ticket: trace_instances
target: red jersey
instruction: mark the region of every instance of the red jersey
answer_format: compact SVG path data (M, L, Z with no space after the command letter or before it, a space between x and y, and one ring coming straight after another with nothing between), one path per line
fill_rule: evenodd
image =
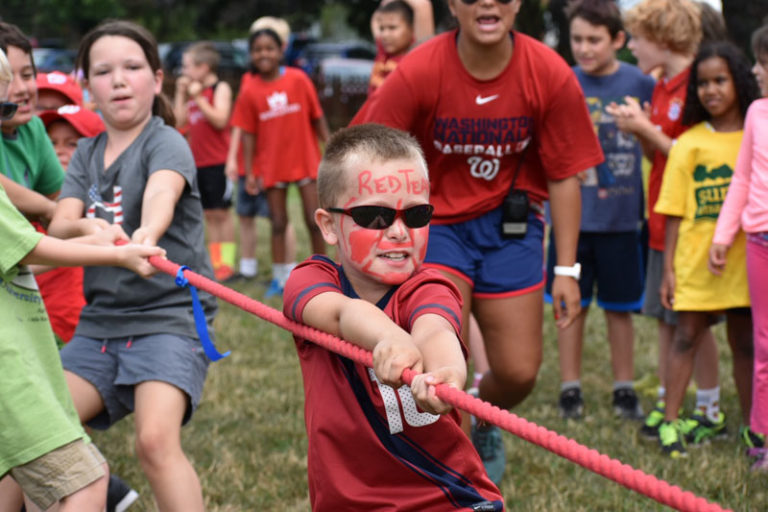
M444 512L448 510L481 510L472 507L484 502L484 510L504 510L500 492L487 477L482 462L467 436L461 431L459 411L440 416L418 411L408 386L396 390L379 382L372 370L297 337L296 344L304 379L306 428L308 437L308 478L312 510L411 510ZM421 269L400 286L393 288L376 304L395 322L409 332L415 319L424 314L437 314L449 321L456 331L460 332L461 305L458 290L435 270ZM325 256L314 256L300 265L291 273L285 288L284 314L301 322L303 309L310 299L321 293L332 292L358 297L341 268Z
M207 120L195 101L190 99L187 104L187 110L188 128L186 133L194 158L196 167L207 167L225 164L229 147L230 135L230 130L229 126L221 130L217 129ZM209 103L213 104L213 97L217 83L203 90L201 94Z
M279 182L295 182L307 177L316 178L320 157L319 143L312 122L322 117L323 113L314 85L302 70L286 67L281 69L281 75L275 80L267 82L255 75L248 79L244 89L240 93L231 123L256 136L255 154L256 166L267 189Z
M657 81L652 96L650 121L668 137L675 139L690 127L682 124L682 118L690 72L690 68L688 68L671 79ZM666 217L655 212L654 208L660 193L663 175L667 160L667 155L656 149L653 155L648 188L648 211L649 247L663 252L665 244L665 229Z
M406 55L407 51L394 56L390 55L385 52L381 43L377 41L377 50L370 76L368 94L370 95L378 89L382 85L384 81L396 68L399 63Z
M535 202L547 199L547 180L561 180L603 162L602 151L593 129L582 91L572 70L556 53L541 43L521 33L513 32L514 52L507 67L494 79L483 81L471 77L460 61L456 45L456 30L437 36L415 48L402 61L377 92L370 97L351 123L377 122L410 132L418 139L426 156L431 178L431 201L435 208L433 223L459 222L477 217L499 206L509 191L521 153L530 142L533 149L525 153L515 187L527 191Z

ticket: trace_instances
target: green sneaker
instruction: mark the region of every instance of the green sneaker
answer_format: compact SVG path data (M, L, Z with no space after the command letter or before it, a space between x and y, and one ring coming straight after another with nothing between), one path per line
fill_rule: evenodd
M739 430L739 437L744 445L748 448L765 448L765 434L761 434L753 431L749 426L744 426L742 425Z
M670 422L662 422L658 429L660 446L663 453L671 458L675 459L687 456L684 439L682 432L682 419Z
M721 439L727 436L727 432L725 420L725 416L722 412L718 412L718 421L713 421L706 417L699 414L694 414L682 421L682 433L684 434L686 442L690 444L699 444L712 439Z
M506 456L501 431L498 427L489 424L483 425L478 425L474 415L471 418L471 439L481 458L489 478L499 487L505 471L506 463Z
M665 405L664 401L658 401L654 409L650 411L640 429L641 436L650 440L655 440L659 438L659 426L664 422L665 409Z

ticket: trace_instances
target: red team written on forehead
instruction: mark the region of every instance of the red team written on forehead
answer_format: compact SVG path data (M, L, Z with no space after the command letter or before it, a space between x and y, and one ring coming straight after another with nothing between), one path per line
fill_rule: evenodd
M401 169L397 171L402 176L390 175L373 179L371 171L367 170L363 171L358 174L358 194L370 194L397 193L402 191L407 194L421 194L429 190L429 182L422 176L414 176L415 170L411 169Z

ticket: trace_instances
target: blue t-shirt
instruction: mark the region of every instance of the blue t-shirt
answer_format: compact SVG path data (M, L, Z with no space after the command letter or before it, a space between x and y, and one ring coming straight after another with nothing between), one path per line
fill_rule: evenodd
M641 165L642 153L638 140L632 135L622 133L617 127L613 118L604 109L610 102L624 103L624 96L634 97L642 104L651 100L655 81L634 66L620 62L620 67L615 73L605 76L594 76L586 74L577 66L573 68L584 93L593 124L605 156L603 163L586 171L587 175L581 186L582 203L581 232L622 232L635 230L644 216L644 208Z

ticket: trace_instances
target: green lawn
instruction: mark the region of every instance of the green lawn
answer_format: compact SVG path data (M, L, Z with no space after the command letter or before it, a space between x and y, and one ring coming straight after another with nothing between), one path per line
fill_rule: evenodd
M229 305L221 304L216 324L218 350L232 350L232 356L211 365L202 403L190 424L183 429L184 447L200 475L208 511L309 511L306 477L306 441L303 422L303 397L301 375L290 334ZM721 348L722 405L729 419L730 439L691 450L687 460L671 461L660 456L657 446L637 439L638 424L614 419L610 405L612 380L602 314L595 310L589 316L586 335L582 383L586 404L586 418L578 422L559 420L556 405L559 386L556 338L551 312L546 313L544 359L536 389L515 413L628 464L736 511L768 511L768 477L749 474L742 447L734 437L739 425L738 404L730 375L732 366L721 325L716 331ZM665 509L655 502L506 433L507 472L501 488L510 510L533 511L640 511ZM93 437L115 471L141 493L141 500L129 510L155 510L149 487L133 453L133 425L131 419L121 422L106 433L96 432ZM654 373L656 357L655 324L646 318L636 317L636 371L638 377ZM244 293L261 301L269 268L263 268L257 281L235 286ZM260 261L268 262L268 242L259 247ZM268 231L268 224L259 222L260 241ZM302 226L296 226L301 241L307 238ZM265 302L280 309L280 301L273 299ZM648 409L652 399L646 398L643 405ZM292 212L292 218L301 219L297 212Z

